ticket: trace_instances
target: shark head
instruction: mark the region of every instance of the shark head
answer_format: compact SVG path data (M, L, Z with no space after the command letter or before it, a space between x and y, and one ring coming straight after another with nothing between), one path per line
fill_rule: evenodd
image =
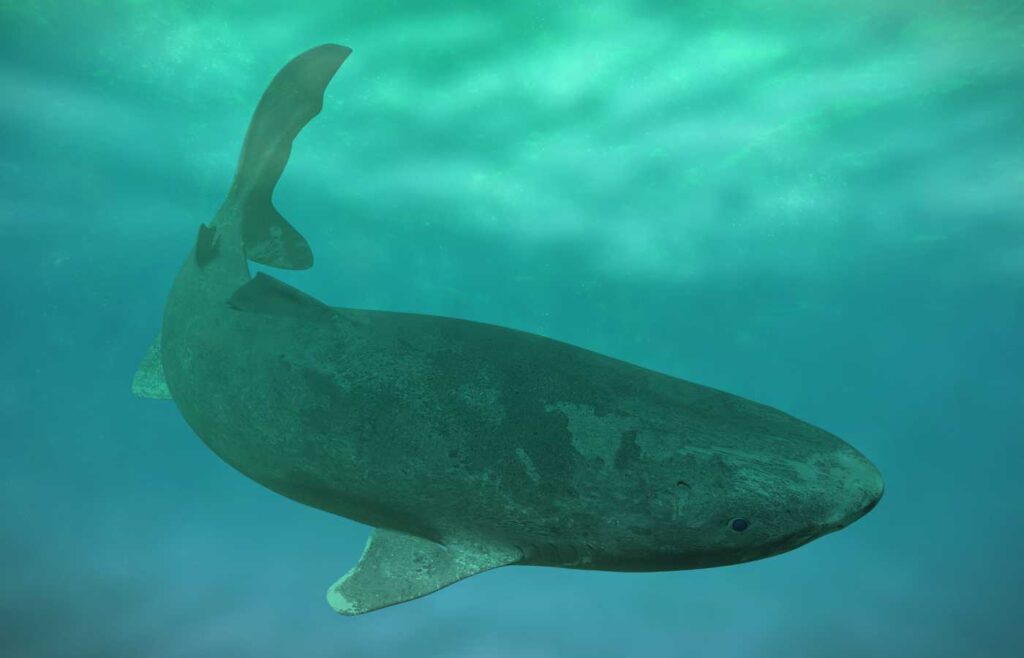
M733 434L739 438L730 447L720 440L714 449L689 448L683 463L687 466L679 474L673 510L663 509L661 519L672 518L672 523L658 523L657 542L666 561L683 568L700 568L747 562L790 551L827 534L843 529L872 510L883 496L884 484L879 470L862 454L838 437L792 417L757 405L758 422L746 424L745 431Z
M722 496L721 510L730 518L722 530L723 542L734 550L737 562L767 557L795 549L813 540L846 527L872 510L883 496L884 484L880 472L868 459L843 441L829 435L821 439L833 443L832 450L811 454L798 466L790 466L790 474L761 455L746 459L737 459L727 466L733 471L734 482L743 483L733 492Z

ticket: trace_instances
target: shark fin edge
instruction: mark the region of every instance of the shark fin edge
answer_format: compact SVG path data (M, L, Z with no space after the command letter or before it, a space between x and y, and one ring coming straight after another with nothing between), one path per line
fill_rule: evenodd
M260 264L281 269L294 270L309 269L313 264L313 254L310 246L304 237L276 210L271 201L268 199L260 203L252 202L243 210L242 234L246 257L250 260Z
M172 397L165 379L161 355L161 336L159 333L148 349L133 377L131 388L133 394L137 397L151 399L170 400Z
M358 615L425 596L464 579L491 569L516 563L522 559L522 553L512 547L497 547L482 543L457 541L443 545L414 535L386 529L377 528L372 533L357 565L330 587L327 593L327 601L336 612L346 615Z
M218 236L217 229L213 227L201 224L199 228L194 251L197 265L202 268L206 266L217 254L218 250Z
M294 140L300 131L322 111L325 88L351 52L349 48L335 44L324 44L300 54L282 68L267 87L255 110L246 134L230 196L242 211L242 236L247 257L255 262L278 268L297 270L310 268L313 263L312 251L306 241L273 206L272 195L289 158Z
M228 301L230 307L238 311L315 320L329 319L334 313L332 308L309 295L267 274L260 272L249 281L237 289Z

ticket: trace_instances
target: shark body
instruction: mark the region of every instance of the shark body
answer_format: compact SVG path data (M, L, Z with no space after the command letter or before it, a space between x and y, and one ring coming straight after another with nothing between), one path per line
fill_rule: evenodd
M784 552L851 523L876 504L884 487L879 473L865 457L837 437L772 408L545 337L487 324L436 316L331 307L266 274L250 275L248 261L295 270L310 267L313 256L303 237L272 207L271 196L298 133L322 108L324 89L351 50L331 44L309 50L285 65L264 93L249 127L235 179L219 212L200 232L169 293L160 336L137 373L134 388L141 396L171 398L196 434L223 460L254 480L293 500L375 527L359 563L328 589L328 601L337 612L355 615L419 597L482 571L512 564L625 571L677 570L734 564Z

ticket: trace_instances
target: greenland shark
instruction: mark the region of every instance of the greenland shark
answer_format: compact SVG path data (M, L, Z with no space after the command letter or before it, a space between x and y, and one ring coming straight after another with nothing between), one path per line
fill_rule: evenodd
M619 571L681 570L735 564L783 553L850 524L873 508L883 493L883 479L868 459L838 437L768 406L545 337L490 324L430 315L332 307L265 273L250 275L249 261L287 270L310 268L313 254L303 236L276 211L271 198L299 131L322 110L324 90L351 50L328 43L297 56L274 77L254 112L227 197L211 221L199 227L195 243L172 284L159 335L136 374L132 387L139 396L172 399L191 428L220 458L253 480L291 499L374 527L359 562L329 588L326 599L337 612L352 616L420 597L473 575L508 564Z

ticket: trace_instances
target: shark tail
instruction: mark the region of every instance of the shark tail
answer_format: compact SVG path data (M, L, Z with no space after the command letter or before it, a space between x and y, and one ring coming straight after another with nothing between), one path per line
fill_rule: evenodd
M268 86L256 108L245 137L236 173L225 204L238 209L242 242L246 258L261 264L284 269L301 270L313 265L312 252L305 238L284 219L271 202L273 191L290 156L293 140L311 119L321 112L325 87L351 52L350 48L334 44L326 44L311 49L297 56L281 69ZM159 334L148 350L133 379L132 390L137 397L157 399L173 399L164 377L161 353L161 339ZM216 219L213 227L201 226L195 252L198 263L202 266L213 258L217 249Z
M282 68L267 87L252 117L243 145L235 177L227 199L240 210L242 239L247 258L261 264L284 269L301 270L313 266L313 256L309 245L300 233L277 211L272 202L272 194L290 155L293 141L305 125L322 110L325 87L351 52L350 48L334 44L326 44L311 49L297 56Z

